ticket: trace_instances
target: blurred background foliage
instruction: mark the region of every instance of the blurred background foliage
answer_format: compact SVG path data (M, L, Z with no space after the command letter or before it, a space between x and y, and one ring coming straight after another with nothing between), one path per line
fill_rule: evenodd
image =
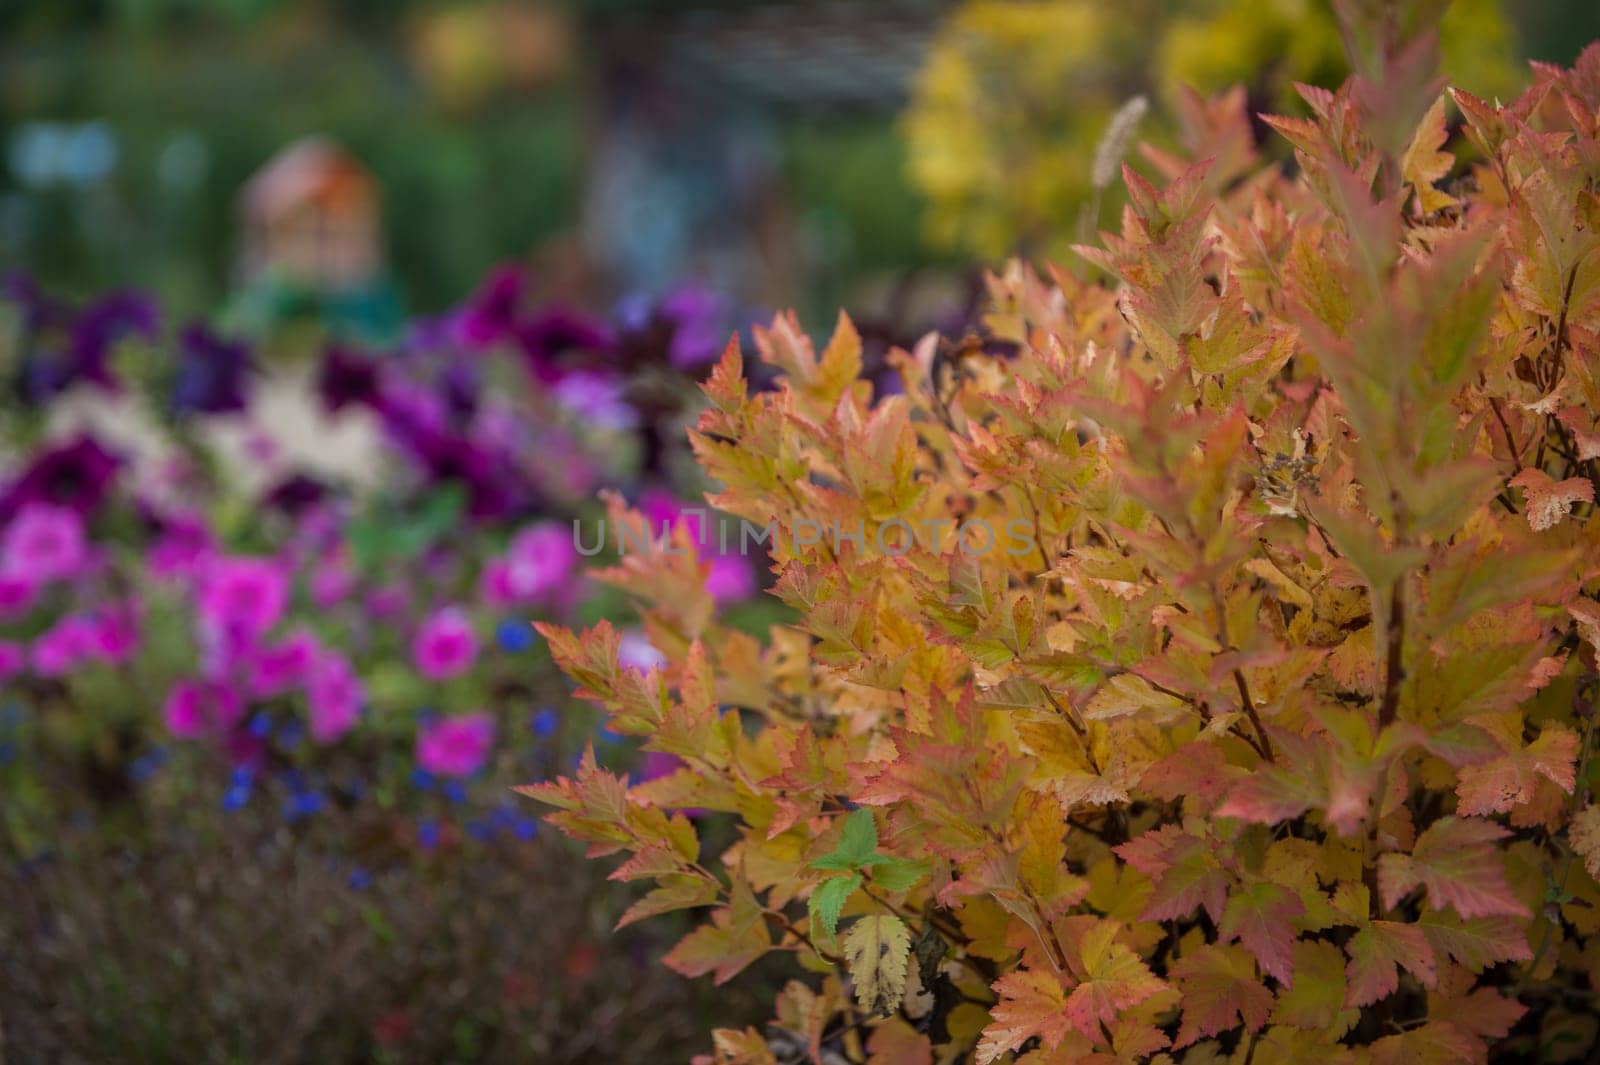
M1245 78L1252 108L1293 108L1292 80L1334 84L1344 71L1328 0L999 0L796 3L632 0L9 0L0 10L0 266L24 266L49 284L82 293L137 282L182 310L213 308L236 287L240 236L238 194L247 179L284 146L309 133L330 136L370 167L381 187L387 270L407 310L430 312L461 298L493 261L530 258L570 296L601 304L637 288L660 288L664 271L725 285L749 281L751 303L795 303L812 312L882 292L887 279L921 268L945 268L964 252L992 260L1015 250L1060 251L1043 233L1071 235L1090 190L1085 164L1118 104L1141 92L1153 103L1139 134L1160 141L1179 84L1211 91ZM615 177L624 81L648 99L664 82L636 76L616 42L633 28L678 62L673 40L697 41L695 59L731 68L741 50L771 71L762 93L727 87L686 97L658 140L704 145L703 129L739 131L730 143L699 151L671 179L712 190L711 208L733 202L730 241L758 244L756 269L743 251L711 266L696 244L709 222L662 234L646 219L621 236L594 221L618 207L597 192ZM1600 7L1589 0L1458 0L1447 19L1446 69L1469 72L1472 89L1492 95L1516 83L1525 57L1565 62L1600 31ZM772 53L759 28L782 41L785 18L849 39L853 20L884 18L915 76L884 60L882 41L831 64ZM651 184L669 186L658 143L644 151L643 177L613 190L658 216L679 214L682 197L653 197ZM662 243L642 254L626 241ZM785 61L797 71L785 96Z

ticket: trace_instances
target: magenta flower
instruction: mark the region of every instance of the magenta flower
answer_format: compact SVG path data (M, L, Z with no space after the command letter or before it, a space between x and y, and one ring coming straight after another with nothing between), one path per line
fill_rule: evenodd
M32 664L35 672L46 677L64 676L83 663L96 655L99 632L99 628L94 619L88 615L72 614L64 617L35 640L32 649Z
M27 662L26 648L21 644L14 641L0 640L0 683L20 674L26 666Z
M170 732L179 738L190 739L227 733L242 719L245 707L237 692L225 684L207 680L187 680L177 683L170 692L164 708L164 721Z
M0 617L13 617L26 612L33 604L37 591L37 584L26 575L19 574L9 575L0 573Z
M219 559L207 569L199 595L199 609L202 620L208 631L233 647L247 644L266 633L283 615L289 599L289 576L282 565L270 558L235 557Z
M37 583L74 577L83 571L91 557L82 519L77 512L69 508L41 502L31 502L22 507L7 527L0 543L0 570L12 576L23 576Z
M480 712L448 718L441 718L424 724L418 732L416 754L419 766L431 774L448 777L466 777L478 771L486 761L492 745L495 728L494 718L489 714Z
M563 590L570 578L577 563L577 555L570 532L553 521L527 527L516 535L503 558L492 561L485 569L482 580L482 593L489 602L501 606L548 598Z
M747 559L737 555L713 555L709 560L710 568L705 587L714 600L719 603L737 602L751 597L756 591L755 576Z
M477 652L477 641L466 613L458 607L451 606L439 610L425 620L413 643L413 657L418 670L431 680L443 680L460 674L472 666Z
M216 543L203 518L187 512L158 518L160 533L147 554L147 566L156 577L178 577L192 575L205 567L216 553Z
M137 602L107 605L96 612L92 619L93 630L90 653L101 660L111 664L119 664L129 661L139 648L142 611Z
M339 603L349 596L356 584L356 573L349 560L347 552L342 549L319 560L310 574L310 592L313 603L320 609L327 609Z
M359 718L365 699L364 688L347 658L335 652L326 652L319 656L312 669L307 689L311 735L316 742L324 744L333 742L352 729Z
M282 641L256 650L249 661L249 689L251 695L261 698L272 698L283 694L305 683L317 661L320 646L314 634L305 629L298 629Z

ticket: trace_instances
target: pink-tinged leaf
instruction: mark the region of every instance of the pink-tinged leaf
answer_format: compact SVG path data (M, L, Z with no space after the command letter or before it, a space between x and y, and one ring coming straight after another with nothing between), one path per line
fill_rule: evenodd
M1265 1022L1273 1007L1274 995L1257 979L1253 959L1238 947L1205 945L1172 965L1171 976L1181 993L1183 1021L1173 1047L1181 1048L1204 1038L1229 1030L1242 1023L1247 1032L1254 1032Z
M1421 929L1413 925L1384 921L1372 921L1353 936L1346 947L1348 953L1346 1006L1363 1007L1382 1000L1398 989L1398 966L1406 969L1426 987L1433 987L1437 978L1435 957Z
M1524 489L1526 516L1531 528L1536 531L1544 531L1559 523L1567 516L1572 505L1579 502L1593 502L1593 484L1587 477L1575 477L1556 482L1542 471L1529 467L1508 481L1509 485Z
M1386 854L1379 859L1379 887L1385 906L1392 909L1407 894L1419 885L1426 888L1429 904L1437 909L1452 908L1463 918L1499 915L1529 917L1529 909L1517 898L1506 881L1503 856L1495 844L1510 832L1489 821L1448 817L1436 822L1420 836L1411 854Z
M1073 1029L1065 1010L1066 994L1058 978L1052 973L1035 970L1015 970L1004 975L992 985L1000 999L990 1010L990 1020L975 1051L977 1065L987 1065L1004 1054L1018 1049L1029 1040L1037 1037L1046 1049L1054 1049Z
M1140 786L1158 798L1172 802L1185 797L1213 804L1224 794L1233 776L1244 771L1237 769L1230 769L1219 746L1213 743L1190 743L1179 750L1153 763L1141 778Z
M1543 777L1570 794L1575 784L1575 765L1579 741L1575 732L1561 725L1551 724L1545 726L1539 737L1525 749L1505 754L1486 763L1462 769L1457 786L1458 814L1473 815L1506 812L1534 800L1539 777Z
M1188 834L1176 826L1169 825L1148 833L1117 848L1116 853L1132 866L1153 879L1153 890L1142 916L1146 920L1184 919L1202 905L1214 921L1220 919L1232 879L1218 863L1212 845L1207 841Z
M1101 1025L1113 1022L1121 1011L1138 1004L1168 986L1153 974L1133 951L1115 940L1118 925L1106 920L1084 935L1080 949L1086 976L1067 997L1065 1010L1073 1028L1091 1039L1101 1039Z
M1304 912L1304 904L1298 895L1277 884L1262 880L1228 899L1219 928L1219 938L1225 942L1237 939L1259 962L1262 970L1287 987L1292 984L1294 943L1298 934L1290 922Z
M1316 798L1316 789L1308 780L1269 766L1263 766L1234 784L1226 799L1216 811L1216 816L1236 818L1247 822L1270 825L1293 819L1306 811Z

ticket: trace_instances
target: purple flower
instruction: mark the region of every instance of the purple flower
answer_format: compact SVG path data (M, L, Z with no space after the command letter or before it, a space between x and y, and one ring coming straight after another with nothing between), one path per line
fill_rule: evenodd
M212 636L222 639L230 650L240 649L262 636L281 618L288 604L289 592L289 575L276 559L257 557L228 557L217 560L207 569L199 593L199 610L203 626Z
M642 673L659 668L667 662L665 656L638 630L627 630L622 633L619 643L618 656L620 665Z
M90 435L81 435L72 440L43 452L0 496L0 521L8 521L27 503L42 502L66 506L86 515L97 509L107 493L121 461Z
M666 297L660 305L660 314L672 324L672 337L668 347L668 358L672 365L680 369L692 369L715 360L728 337L724 326L725 310L721 300L709 290L693 286L682 288Z
M553 394L558 403L589 424L612 430L627 430L638 424L638 414L624 399L624 382L614 375L591 371L575 371L564 376L555 386Z
M27 653L23 645L14 641L0 640L0 683L20 674L27 665Z
M310 715L310 731L314 742L325 744L335 741L353 728L359 718L365 698L363 686L347 658L334 652L327 652L319 656L312 670L307 692Z
M481 712L446 718L440 718L426 723L419 729L416 750L417 761L424 770L437 776L458 778L472 775L483 766L491 749L495 728L493 716Z
M243 342L227 340L215 334L205 323L193 323L184 329L180 339L178 369L172 395L172 408L179 413L223 413L241 411L247 407L246 384L251 361L249 349Z
M205 680L184 680L175 685L168 696L163 715L168 730L178 738L191 739L209 735L222 735L231 730L243 717L244 705L237 692L229 686L218 682Z
M528 280L526 268L516 264L505 264L494 269L460 311L456 324L458 336L463 343L475 348L486 347L514 333L518 311Z
M283 694L303 684L317 662L320 646L314 634L302 627L280 642L257 650L249 665L249 689L251 695L261 698L272 698Z
M295 473L283 478L270 488L261 500L261 506L275 509L291 515L300 515L310 510L327 498L329 493L327 485L315 478L303 473Z
M76 510L47 503L32 502L23 506L7 526L0 541L0 571L11 577L24 577L40 583L77 576L87 567L91 557L82 519Z
M433 680L443 680L460 674L472 666L477 652L477 642L468 617L462 609L453 606L441 609L425 620L413 643L413 658L420 673Z
M325 409L331 413L336 413L350 406L375 404L380 393L380 375L378 366L373 360L343 345L335 344L329 347L324 354L318 377L318 390Z
M557 360L570 352L609 353L615 349L616 338L605 323L574 309L555 306L543 311L516 327L516 338L526 358L530 373L539 382L549 384L558 379Z

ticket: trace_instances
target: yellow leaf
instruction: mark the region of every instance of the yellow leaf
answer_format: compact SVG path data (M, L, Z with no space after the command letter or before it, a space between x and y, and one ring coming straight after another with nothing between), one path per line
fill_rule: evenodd
M852 925L843 942L844 955L854 982L856 998L862 1009L881 1014L889 1014L898 1008L905 992L910 943L909 930L899 918L885 915L863 917Z
M1440 150L1448 138L1444 113L1444 97L1440 96L1427 113L1402 159L1402 176L1415 188L1422 210L1428 214L1457 203L1456 199L1434 187L1434 183L1445 177L1457 162L1452 154Z

